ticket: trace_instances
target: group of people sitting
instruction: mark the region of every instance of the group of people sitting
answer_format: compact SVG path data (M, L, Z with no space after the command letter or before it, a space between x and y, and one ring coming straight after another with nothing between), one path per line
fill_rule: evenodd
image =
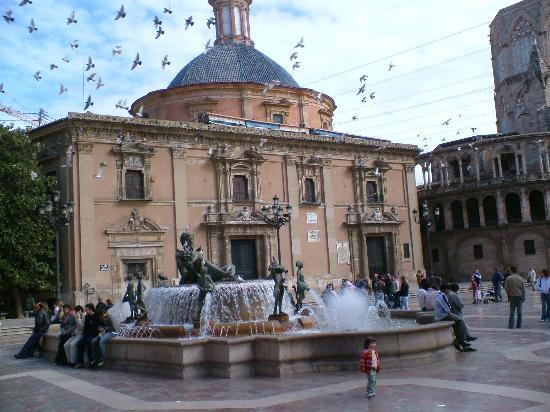
M99 368L104 365L107 354L107 343L116 336L116 327L115 323L107 311L112 305L109 299L105 304L100 298L96 307L93 303L88 303L83 307L79 305L73 306L57 301L52 311L48 314L48 305L44 303L38 303L34 306L35 326L32 334L19 352L14 356L18 359L32 357L36 351L43 352L39 342L41 338L48 330L51 323L60 323L60 334L58 348L55 358L55 364L60 365L71 366L75 368L80 368L86 366L93 368ZM85 364L85 352L87 352L87 361Z

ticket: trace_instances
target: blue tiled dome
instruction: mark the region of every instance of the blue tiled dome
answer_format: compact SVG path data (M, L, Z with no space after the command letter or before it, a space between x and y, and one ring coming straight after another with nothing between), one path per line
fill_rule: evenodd
M181 70L167 88L190 85L213 83L268 83L278 79L282 86L299 87L297 83L287 71L274 61L253 47L240 43L228 43L215 46L207 52L200 55L194 59Z

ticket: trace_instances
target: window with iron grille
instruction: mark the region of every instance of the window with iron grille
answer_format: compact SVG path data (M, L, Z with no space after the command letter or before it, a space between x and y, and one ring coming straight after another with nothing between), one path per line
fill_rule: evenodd
M483 259L483 248L482 244L477 244L473 245L473 250L474 258L477 259Z
M316 201L315 184L314 180L310 178L306 178L304 181L304 199L306 203L315 203Z
M379 202L378 187L377 183L372 181L368 181L367 184L367 202L370 203L374 203Z
M532 255L536 254L536 252L535 243L533 239L527 239L529 240L524 240L524 254L527 255Z
M126 261L126 266L127 274L130 275L141 275L142 278L145 278L146 272L146 266L145 262L136 262L128 261L127 263Z
M411 257L410 254L410 247L409 243L404 243L403 246L403 256L405 259L409 259Z
M249 202L248 185L248 181L246 176L238 175L233 177L233 202Z
M138 200L140 199L144 199L144 183L143 172L140 170L126 170L125 175L125 199L134 199Z

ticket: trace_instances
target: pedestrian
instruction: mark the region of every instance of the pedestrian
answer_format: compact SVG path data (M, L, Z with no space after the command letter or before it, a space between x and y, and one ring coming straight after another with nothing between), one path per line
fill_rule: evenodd
M35 317L35 324L33 332L19 352L13 356L17 359L22 359L32 357L35 351L37 350L41 353L43 350L39 342L42 337L48 330L50 324L50 320L45 303L40 302L35 304L33 309Z
M334 290L334 288L333 283L328 283L326 286L325 290L322 292L321 297L326 307L331 306L332 306L332 303L337 296Z
M67 365L69 362L66 356L66 353L64 347L65 343L70 339L73 334L76 327L76 322L75 311L67 304L63 304L63 311L64 315L60 323L60 333L58 345L58 350L55 359L55 363L58 365Z
M82 336L77 345L77 363L75 364L75 368L80 368L84 366L84 352L87 345L88 348L88 355L89 365L94 361L91 342L98 334L98 320L95 314L95 306L91 303L85 305L85 311L84 326Z
M508 328L513 330L515 312L517 309L517 315L516 328L521 328L522 324L522 305L525 300L525 287L523 278L518 274L516 267L510 267L512 273L505 281L504 286L510 305L509 323Z
M476 291L478 290L478 285L475 279L475 275L472 275L471 280L470 287L467 289L472 291L473 298L473 302L471 303L475 304L479 303L477 297Z
M65 343L64 348L66 354L66 358L70 366L76 365L77 361L77 346L80 339L81 339L84 326L84 317L85 313L83 307L78 304L74 309L75 322L76 326L70 339Z
M536 270L535 272L534 268L530 267L528 272L527 273L527 279L530 284L531 282L532 289L533 291L537 290L535 284L536 286L537 275Z
M481 274L478 269L477 268L474 274L474 279L477 284L477 287L480 288L481 284Z
M494 267L494 272L492 278L492 283L495 296L496 300L500 302L502 302L501 284L503 280L502 279L502 275L498 269Z
M420 287L420 283L423 277L422 275L422 271L420 270L418 270L415 275L417 283L417 286Z
M408 302L409 289L409 285L405 277L406 276L401 276L401 281L400 288L398 293L399 297L399 306L401 310L407 310L409 309Z
M550 278L548 270L544 269L541 276L536 283L536 287L539 291L541 296L541 303L542 307L541 318L541 322L550 322Z
M375 393L377 374L379 374L381 369L380 364L380 358L376 349L376 340L372 337L366 337L364 344L364 348L360 356L360 370L367 375L367 399L375 398Z
M97 311L98 323L98 331L99 333L91 342L94 360L91 365L97 367L102 367L107 357L107 346L108 342L117 336L115 332L115 323L110 315L105 311Z

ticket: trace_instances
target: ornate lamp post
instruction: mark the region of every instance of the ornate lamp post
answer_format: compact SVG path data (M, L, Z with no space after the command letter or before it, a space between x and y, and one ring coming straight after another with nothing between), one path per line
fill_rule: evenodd
M427 273L427 277L431 277L433 274L432 260L431 245L430 246L429 228L432 222L432 219L430 219L429 212L428 203L425 199L422 204L420 214L415 208L412 212L414 222L420 224L422 232L424 236L424 248L426 255L427 265L426 269ZM435 218L434 223L439 219L440 211L439 207L436 207L434 211Z
M56 237L56 298L60 300L61 294L60 271L60 254L59 235L61 228L68 226L71 220L73 212L73 203L71 201L61 204L60 199L60 193L58 190L54 190L51 194L50 199L41 205L39 209L39 213L47 217L55 231Z
M285 226L290 222L292 213L292 206L287 204L286 209L286 213L283 213L283 207L279 202L279 198L276 194L273 198L273 203L270 207L265 205L261 208L261 212L260 216L263 221L276 229L277 242L278 252L278 259L281 264L281 257L280 236L279 232L281 227Z

